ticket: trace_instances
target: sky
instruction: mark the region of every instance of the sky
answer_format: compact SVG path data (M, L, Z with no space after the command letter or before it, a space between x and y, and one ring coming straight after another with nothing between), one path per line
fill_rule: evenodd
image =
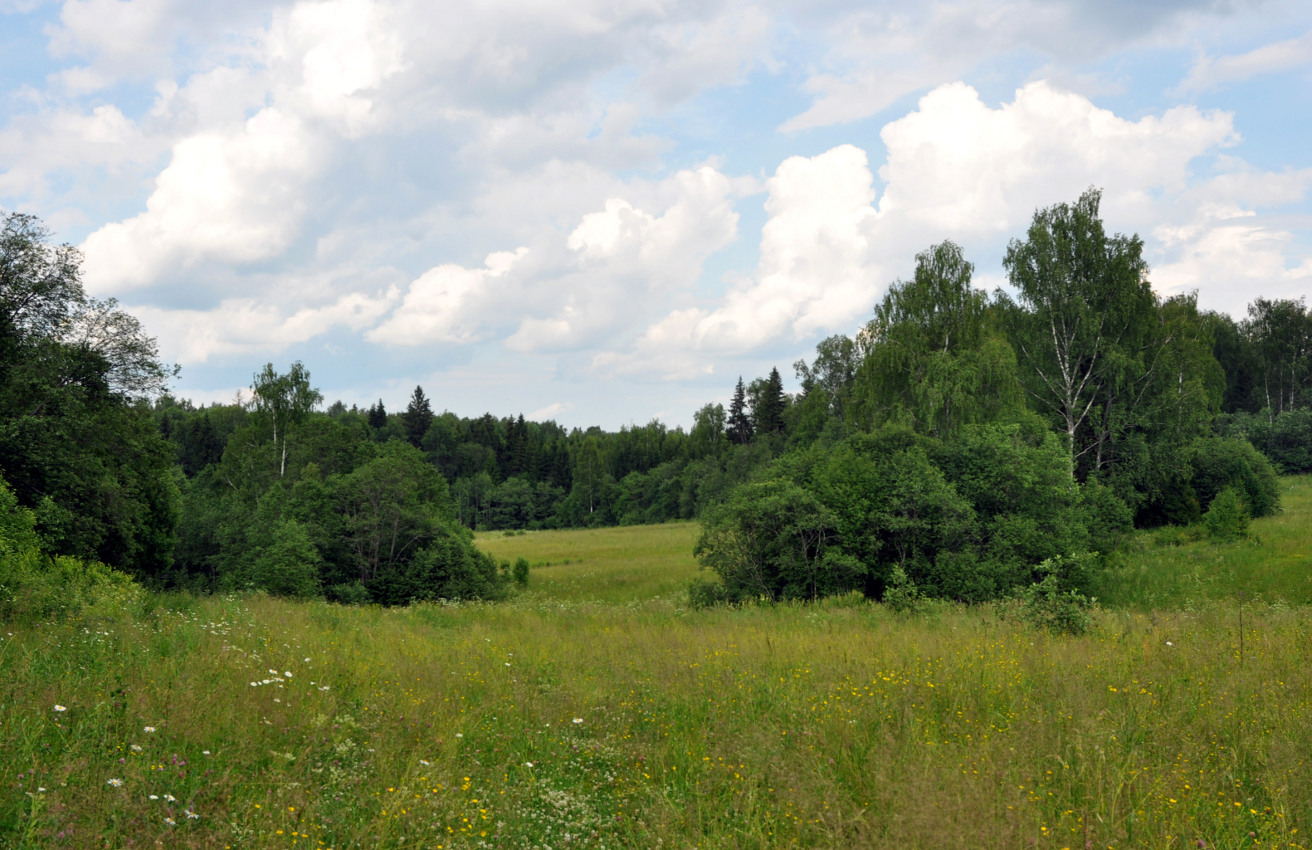
M1196 292L1200 306L1241 318L1253 297L1298 298L1312 290L1312 6L1304 0L944 0L928 3L833 0L484 0L480 2L185 0L0 0L0 209L38 214L59 241L80 246L87 292L117 299L159 340L161 357L182 367L173 392L198 403L231 402L263 364L304 363L326 400L400 410L420 384L436 409L618 428L655 419L685 427L705 402L727 402L739 375L750 381L776 367L793 387L793 365L830 334L855 334L892 282L910 277L917 253L948 238L963 246L981 289L1006 285L1002 260L1008 241L1022 237L1035 211L1100 187L1107 230L1140 235L1158 294Z

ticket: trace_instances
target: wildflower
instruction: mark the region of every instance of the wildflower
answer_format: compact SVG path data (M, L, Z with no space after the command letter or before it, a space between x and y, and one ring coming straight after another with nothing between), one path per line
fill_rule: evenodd
M67 710L65 706L57 704L54 707L54 711L59 712L63 712Z
M1166 646L1173 646L1173 642L1168 640L1168 641L1165 642Z
M170 817L164 817L164 821L167 825L172 826L177 825L174 819Z
M44 793L48 790L44 787L38 787L37 790L38 793Z
M188 819L199 819L200 816L189 809L185 811L185 813Z
M156 731L156 727L150 726L145 726L142 730L146 733L153 733Z
M205 755L211 755L211 751L207 750L203 750L202 753Z
M579 717L575 717L572 722L575 724L579 724L583 723L583 718Z
M176 802L176 798L170 794L165 794L164 799L168 802Z
M461 733L456 733L455 736L457 738L463 738L463 734Z
M107 780L107 784L113 787L121 787L123 783L122 779L116 778L111 778Z
M525 763L526 767L530 768L534 767L534 766L533 762L529 761Z
M292 678L293 676L292 672L290 671L285 671L283 675L287 678Z
M430 764L431 763L424 759L419 759L419 763L424 766L429 766Z
M141 752L142 748L141 745L133 744L129 746L133 752Z
M158 800L160 796L153 794L152 794L148 796L150 800Z

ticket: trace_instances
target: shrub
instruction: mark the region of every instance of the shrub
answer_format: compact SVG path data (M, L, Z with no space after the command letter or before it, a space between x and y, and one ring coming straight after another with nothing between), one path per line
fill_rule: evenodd
M887 580L882 602L889 610L901 614L914 614L923 609L926 600L916 585L907 575L901 566L895 566Z
M4 481L0 478L0 620L42 620L75 616L102 618L130 617L140 612L145 596L144 590L128 576L97 562L88 562L69 556L53 556L41 550L36 532L36 518L33 512L22 507Z
M1240 491L1253 517L1267 516L1279 511L1279 486L1276 473L1269 460L1245 440L1215 437L1197 439L1191 447L1193 473L1191 484L1204 511L1219 493L1231 485Z
M1033 626L1056 634L1081 635L1088 631L1092 624L1091 609L1096 601L1071 587L1070 583L1088 569L1082 562L1088 559L1088 555L1072 557L1058 556L1045 561L1035 570L1042 576L1041 580L1022 590L1020 594L1022 615Z
M688 586L688 600L690 607L701 610L712 607L735 604L741 601L740 597L732 591L722 582L696 578Z
M529 582L530 568L528 560L522 556L516 559L513 568L513 576L515 583L521 587L527 587Z
M1214 498L1203 520L1208 536L1216 540L1225 541L1239 539L1247 536L1249 532L1250 515L1246 505L1238 490L1232 486L1224 489Z

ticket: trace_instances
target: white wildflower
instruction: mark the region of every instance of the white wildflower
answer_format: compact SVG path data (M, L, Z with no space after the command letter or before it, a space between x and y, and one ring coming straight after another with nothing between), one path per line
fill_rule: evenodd
M59 712L64 712L67 710L65 706L57 704L54 707L54 711Z
M121 787L123 783L122 779L116 778L111 778L107 780L107 784L113 787Z

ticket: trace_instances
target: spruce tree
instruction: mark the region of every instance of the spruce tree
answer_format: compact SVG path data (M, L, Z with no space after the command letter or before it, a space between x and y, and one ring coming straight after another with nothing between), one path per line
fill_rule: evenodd
M783 416L786 405L780 374L776 368L772 368L767 380L761 402L761 410L752 412L757 414L757 433L782 433L784 426Z
M376 431L379 431L386 427L387 421L387 414L383 403L380 398L377 403L369 408L367 419L369 426Z
M415 448L421 448L421 443L433 419L433 412L429 401L425 395L421 386L416 386L406 411L403 416L407 439Z
M731 401L727 425L727 434L730 440L737 444L744 444L751 441L753 434L753 425L746 412L746 391L743 381L740 375Z

